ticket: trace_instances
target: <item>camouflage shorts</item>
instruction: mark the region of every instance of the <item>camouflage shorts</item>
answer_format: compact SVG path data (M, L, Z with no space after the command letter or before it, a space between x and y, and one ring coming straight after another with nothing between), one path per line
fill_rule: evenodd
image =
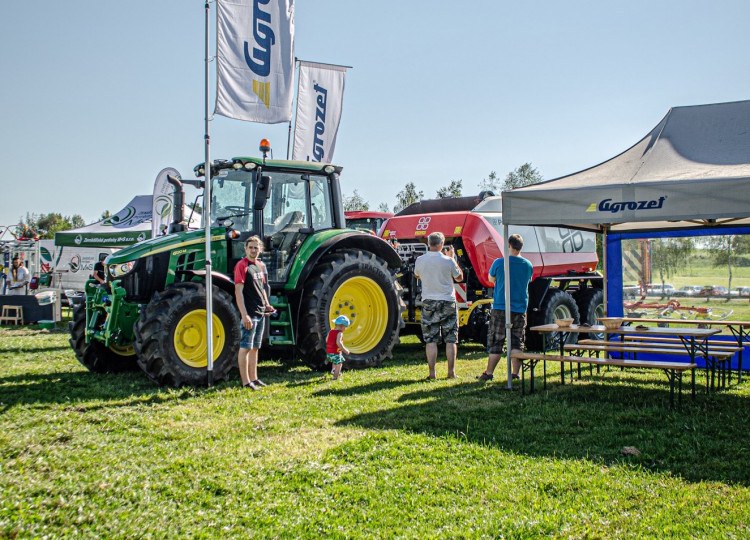
M502 354L506 336L505 323L505 311L492 309L488 340L488 352L491 354ZM511 349L518 349L523 350L525 338L526 318L526 313L521 313L511 312Z
M437 343L441 340L446 343L457 343L458 339L458 313L455 301L435 300L423 300L421 310L421 324L423 339L425 343Z

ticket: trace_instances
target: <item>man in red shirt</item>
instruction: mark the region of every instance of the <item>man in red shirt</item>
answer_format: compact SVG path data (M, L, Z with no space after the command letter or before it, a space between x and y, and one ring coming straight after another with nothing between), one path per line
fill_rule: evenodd
M270 292L266 267L260 259L263 246L261 239L257 236L252 236L245 241L245 249L246 257L240 260L235 267L234 274L236 302L240 312L242 325L240 346L238 356L238 366L243 387L255 390L267 385L257 377L257 369L258 353L263 336L266 315L275 312L268 299Z

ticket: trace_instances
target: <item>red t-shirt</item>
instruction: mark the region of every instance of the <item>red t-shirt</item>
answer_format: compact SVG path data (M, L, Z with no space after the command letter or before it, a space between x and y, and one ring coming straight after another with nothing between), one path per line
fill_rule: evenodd
M340 330L332 329L329 333L327 337L326 346L326 352L329 354L336 354L341 352L341 349L337 345L337 340L338 336L341 332Z
M243 257L236 265L234 271L234 277L235 283L244 283L242 291L245 308L248 314L252 316L263 316L265 311L265 301L264 292L267 286L266 269L262 261L257 258L255 262L251 262L247 257Z

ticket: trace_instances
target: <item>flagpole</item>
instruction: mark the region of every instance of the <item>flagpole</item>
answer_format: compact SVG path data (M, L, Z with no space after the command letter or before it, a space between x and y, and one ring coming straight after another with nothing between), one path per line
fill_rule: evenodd
M209 70L210 52L209 35L210 3L206 0L205 7L205 132L204 136L205 146L204 177L205 181L204 194L204 210L203 214L205 233L206 307L206 335L207 357L207 386L211 387L213 383L213 354L212 273L211 246L211 172L210 149L209 120Z
M290 119L289 121L287 147L286 159L289 160L290 158L289 151L290 153L290 144L292 129L292 120ZM297 71L298 88L297 91L297 98L298 100L299 86L299 59L295 58L295 68ZM294 107L295 113L294 117L295 119L295 126L296 124L296 107Z

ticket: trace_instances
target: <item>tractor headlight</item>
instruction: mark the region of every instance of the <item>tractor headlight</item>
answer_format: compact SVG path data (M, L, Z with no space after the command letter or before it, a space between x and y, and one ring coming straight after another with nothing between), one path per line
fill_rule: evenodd
M125 275L131 271L135 263L134 261L129 262L111 265L108 266L108 270L111 277L115 279L119 278Z

